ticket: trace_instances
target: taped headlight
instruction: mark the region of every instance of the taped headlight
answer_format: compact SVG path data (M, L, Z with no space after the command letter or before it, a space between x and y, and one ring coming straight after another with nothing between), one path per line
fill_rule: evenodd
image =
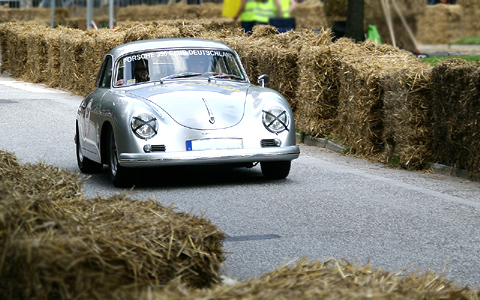
M286 130L288 131L289 119L289 114L284 108L280 107L273 107L263 111L262 121L266 129L271 132L277 134L282 132Z
M140 138L147 140L153 137L157 134L158 130L158 122L155 116L147 113L143 113L133 117L131 123L131 128L135 135Z

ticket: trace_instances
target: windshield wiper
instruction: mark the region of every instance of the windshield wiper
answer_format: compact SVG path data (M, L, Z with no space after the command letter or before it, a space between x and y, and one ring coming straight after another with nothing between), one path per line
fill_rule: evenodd
M240 76L231 74L216 74L218 75L214 75L209 78L220 78L229 79L244 80L244 78Z
M161 82L168 79L183 78L198 76L202 75L202 73L188 72L182 72L184 73L180 73L166 76L160 79L160 83Z

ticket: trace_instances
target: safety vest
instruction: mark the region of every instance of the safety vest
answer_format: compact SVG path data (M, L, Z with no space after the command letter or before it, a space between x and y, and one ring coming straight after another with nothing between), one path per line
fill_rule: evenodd
M274 0L266 0L265 2L263 1L258 1L255 8L255 21L268 24L270 18L276 18L277 16L277 8L276 8Z
M282 17L285 18L290 18L290 12L289 14L290 6L290 0L281 0L282 13Z
M244 10L240 16L241 21L244 22L250 22L255 21L255 13L256 1L254 0L247 0Z

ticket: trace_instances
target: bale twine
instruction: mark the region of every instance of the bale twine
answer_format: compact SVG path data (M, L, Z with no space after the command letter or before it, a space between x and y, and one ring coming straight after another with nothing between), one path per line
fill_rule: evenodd
M469 171L473 175L480 175L480 138L478 134L480 127L480 107L478 86L480 85L480 62L468 62L462 59L449 59L438 64L433 68L432 75L433 104L432 111L433 116L434 154L434 161L439 163Z

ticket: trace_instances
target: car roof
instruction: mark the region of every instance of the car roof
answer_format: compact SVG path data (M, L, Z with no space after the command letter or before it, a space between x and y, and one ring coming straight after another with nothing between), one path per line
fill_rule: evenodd
M204 49L210 49L230 51L234 52L231 48L223 43L215 41L203 39L189 38L167 38L163 39L155 39L135 41L120 45L112 49L109 53L116 58L125 54L133 52L154 50L159 49Z

